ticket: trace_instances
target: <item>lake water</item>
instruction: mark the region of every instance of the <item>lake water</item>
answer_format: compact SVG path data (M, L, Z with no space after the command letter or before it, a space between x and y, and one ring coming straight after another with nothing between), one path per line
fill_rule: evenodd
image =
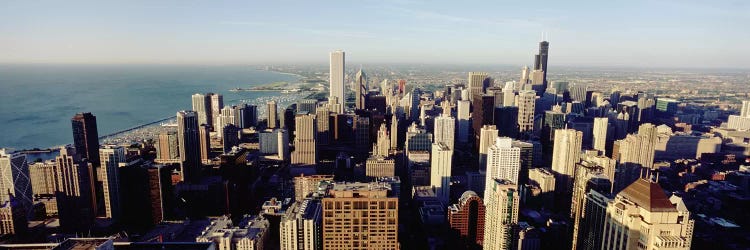
M72 136L70 119L76 112L91 112L97 117L99 136L150 122L174 115L178 110L191 109L191 95L198 92L213 92L223 94L225 105L238 103L242 100L249 100L260 97L281 94L277 92L229 92L231 88L246 87L278 81L296 82L300 77L281 73L258 70L251 66L227 66L103 65L0 65L0 147L9 147L18 149L43 148L72 143Z

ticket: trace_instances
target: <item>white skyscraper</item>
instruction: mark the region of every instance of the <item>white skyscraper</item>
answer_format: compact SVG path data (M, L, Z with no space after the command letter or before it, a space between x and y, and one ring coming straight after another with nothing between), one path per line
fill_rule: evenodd
M593 144L593 148L601 152L605 152L606 148L608 124L608 117L594 117L593 137L594 141Z
M121 213L119 174L118 173L120 163L125 163L125 149L120 146L108 145L100 149L100 157L101 165L98 177L101 179L103 188L105 211L106 217L115 220L119 220Z
M442 114L438 117L434 119L434 143L443 143L447 146L452 150L455 150L454 144L455 128L456 120L449 115Z
M501 138L496 138L495 143L487 149L486 183L490 183L494 179L504 179L512 181L514 183L518 183L518 181L520 170L520 148L516 147L512 147L512 139L507 137L499 137Z
M750 117L750 101L742 101L741 113L740 116L745 117Z
M430 170L431 174L430 184L435 190L437 196L444 204L448 204L450 193L450 180L452 165L452 149L443 143L442 142L432 143L431 166Z
M495 179L485 185L487 186L484 196L485 208L485 224L483 249L488 250L503 250L511 248L516 237L514 227L518 224L519 204L519 195L516 183L511 182L508 180Z
M503 94L503 106L515 106L515 86L514 82L506 82L506 83L502 90Z
M495 140L498 136L498 131L495 125L484 125L480 131L479 154L479 168L482 169L486 168L487 150L488 148L495 143Z
M345 103L345 87L344 83L345 79L345 51L338 50L330 53L330 73L329 77L330 87L330 97L335 97L341 105L337 106L338 110L334 111L338 113L343 113L343 107ZM332 98L329 98L329 103Z
M457 121L458 125L457 141L462 144L467 144L469 141L469 135L471 123L470 122L470 101L466 100L459 100L457 103Z
M573 184L572 180L575 175L575 167L580 158L580 154L582 146L582 141L583 133L579 131L571 129L556 129L554 135L555 133L552 161L552 170L556 177L556 192L568 194L572 191Z
M518 118L519 132L524 133L531 133L534 129L534 116L535 108L536 92L531 90L524 90L519 93L517 102L518 110Z

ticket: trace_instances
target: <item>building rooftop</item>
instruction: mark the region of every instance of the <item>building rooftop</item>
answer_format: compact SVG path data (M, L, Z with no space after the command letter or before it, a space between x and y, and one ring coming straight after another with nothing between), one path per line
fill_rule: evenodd
M619 193L618 196L621 196L644 208L649 211L677 211L674 204L672 204L659 184L645 179L638 179Z
M71 238L64 241L61 244L51 249L56 250L83 250L102 249L106 249L105 246L108 245L112 248L113 240L110 238Z

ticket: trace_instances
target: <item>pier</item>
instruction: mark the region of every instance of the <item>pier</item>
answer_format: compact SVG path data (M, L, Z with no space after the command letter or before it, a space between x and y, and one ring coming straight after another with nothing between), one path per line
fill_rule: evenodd
M123 130L112 133L98 137L100 141L108 138L113 137L139 129L150 126L170 120L176 118L176 116L171 116L159 120L144 124L133 127Z

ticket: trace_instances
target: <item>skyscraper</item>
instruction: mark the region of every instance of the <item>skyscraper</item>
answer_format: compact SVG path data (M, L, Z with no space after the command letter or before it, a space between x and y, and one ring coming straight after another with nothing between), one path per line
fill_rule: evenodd
M519 93L517 102L518 110L518 128L520 133L529 133L533 132L534 128L534 118L535 104L536 94L534 91L524 90Z
M119 220L122 212L120 200L121 200L120 192L119 169L120 163L125 163L125 152L124 148L120 146L107 145L100 149L101 162L99 171L99 176L103 184L104 201L105 211L105 216L116 221Z
M457 124L457 141L463 145L465 145L469 142L470 128L471 127L470 120L470 101L466 100L459 100L457 103L457 119L458 117Z
M608 117L594 117L593 140L594 138L593 145L593 149L601 151L599 152L606 153L606 148L608 129L609 125L608 124Z
M517 188L517 184L506 180L495 179L487 183L487 187L485 190L485 203L486 207L485 214L485 224L483 249L488 250L513 249L516 240L515 227L518 223L519 207L519 194Z
M452 158L453 150L442 142L437 142L432 144L431 163L430 171L431 173L430 183L440 201L447 205L450 197L450 184L452 165Z
M298 114L295 118L295 123L296 125L294 142L295 150L292 152L291 163L295 165L308 166L314 166L317 162L317 156L315 139L317 134L315 115L309 114Z
M472 127L475 132L475 141L475 146L479 146L479 136L476 132L480 130L484 125L494 125L494 113L495 109L494 100L494 95L480 94L479 96L475 96L472 102L472 107L473 109L471 115L472 123Z
M372 151L372 154L376 156L386 157L389 156L391 147L390 136L387 130L385 123L382 123L377 133L376 142Z
M369 183L335 183L329 190L326 197L322 198L323 210L323 249L331 250L358 249L388 250L400 248L398 237L398 198L393 195L389 184L377 182Z
M340 114L343 113L343 107L345 104L345 89L344 85L345 77L345 52L340 50L335 51L330 53L330 66L329 81L330 85L329 89L330 93L329 97L329 101L334 98L330 98L331 97L337 97L335 99L341 104L335 112Z
M472 101L475 97L475 95L479 95L480 96L484 94L484 90L485 86L484 85L485 81L488 77L488 73L484 72L469 72L468 78L469 96Z
M198 121L199 125L204 124L211 126L213 125L212 106L212 100L211 96L205 94L197 93L192 95L192 110L194 110L198 116Z
M577 249L590 250L594 250L601 249L604 226L606 218L606 212L607 204L612 198L595 190L590 190L585 197L583 212L583 218L580 220L578 232L578 240L576 243Z
M552 171L556 178L556 198L560 201L569 202L569 196L572 192L576 163L579 161L582 144L582 132L571 129L559 129L555 131L555 136L552 160Z
M32 190L28 162L25 154L10 151L9 149L2 148L0 151L0 191L0 204L18 202L17 204L28 219L33 213L32 207L33 203L33 192ZM12 202L10 196L14 197Z
M267 103L266 113L267 115L267 128L273 129L278 127L277 102L273 100L272 100L268 102Z
M217 118L221 113L221 109L223 109L224 108L223 97L221 94L209 93L206 95L210 97L211 107L211 117L212 117L210 121L213 123L209 124L216 130L218 126L216 126Z
M58 207L58 211L61 229L65 232L84 232L90 227L96 215L97 208L95 198L93 165L86 161L82 161L76 157L75 148L65 146L60 148L60 153L55 162L57 170L56 182L57 184L55 195Z
M740 116L743 117L750 117L750 101L744 100L742 102Z
M182 173L181 177L182 181L195 181L200 178L201 156L199 146L199 134L197 116L194 111L180 111L176 113L178 129L177 132L179 147L179 151Z
M481 198L473 191L470 190L463 193L456 204L453 204L448 207L448 222L452 230L457 231L460 236L466 243L470 249L474 246L481 247L483 244L485 224L485 206Z
M158 139L156 146L156 154L157 152L156 162L164 163L168 163L179 162L178 137L176 131L165 131L159 134Z
M514 147L512 145L512 138L501 137L496 139L494 145L490 146L487 151L486 183L490 183L495 179L503 179L508 180L514 183L518 183L520 170L521 169L520 148Z
M664 191L658 184L645 179L638 179L615 196L614 200L608 201L606 221L604 225L602 249L613 249L617 250L634 249L690 249L691 245L695 221L690 218L690 213L680 197L674 196L667 198Z
M209 125L205 124L201 124L200 126L199 124L199 143L201 163L208 163L208 162L210 155L211 148L210 141L210 131L211 127Z
M96 117L90 113L78 113L71 119L73 134L73 144L76 149L77 154L91 162L97 167L99 163L99 143L97 126Z
M479 138L479 145L478 149L479 159L479 169L485 169L486 167L487 155L487 151L489 147L495 143L495 140L498 136L498 131L495 125L486 125L481 128Z
M534 71L535 70L540 70L544 72L543 75L543 84L545 90L547 86L547 81L548 63L547 65L548 60L549 42L545 41L541 41L539 44L539 52L535 57Z
M287 209L285 214L282 216L279 228L280 232L280 250L321 250L323 245L322 238L322 207L319 199L306 199L294 203Z
M355 80L355 105L356 109L365 109L366 105L365 103L367 99L368 90L369 90L366 74L361 69L356 73Z
M521 77L519 83L519 84L521 87L529 83L529 68L526 64L522 69L521 73Z
M395 171L395 162L393 158L388 157L388 158L380 156L371 156L366 160L365 165L365 175L368 177L387 177L396 176Z
M454 144L455 128L456 120L449 115L442 114L438 117L434 119L434 143L442 143L446 145L449 149L453 150L455 149Z

